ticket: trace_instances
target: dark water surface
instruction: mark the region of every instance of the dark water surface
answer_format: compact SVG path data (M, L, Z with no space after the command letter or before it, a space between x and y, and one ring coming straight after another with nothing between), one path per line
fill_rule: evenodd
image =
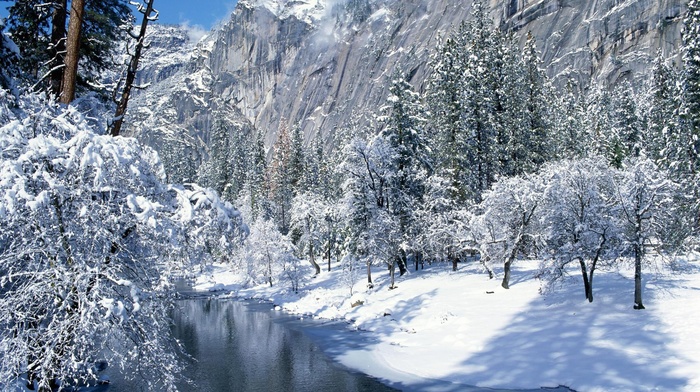
M334 356L350 350L369 349L377 339L370 334L365 334L349 330L346 323L338 321L324 322L313 320L300 320L296 316L274 310L271 303L202 297L179 300L174 316L175 326L173 330L174 336L182 342L186 352L194 358L187 367L185 375L193 384L182 383L179 387L181 391L216 392L275 392L279 391L302 392L408 391L463 392L512 392L508 390L482 388L429 379L415 385L392 384L396 390L368 376L348 369L330 360L325 353ZM110 375L112 382L105 390L109 392L126 392L149 391L143 384L126 382L115 375ZM550 389L531 389L518 392L533 392L544 391L571 392L566 387Z
M222 392L229 391L243 392L254 391L266 392L279 391L397 391L363 374L353 372L329 360L313 341L299 328L291 328L290 324L300 324L296 317L274 310L271 304L230 299L193 298L179 301L179 308L174 315L175 327L173 331L176 338L181 341L185 349L196 361L190 362L185 375L194 381L194 385L180 384L180 391ZM141 386L135 385L113 378L108 391L131 392L142 390Z

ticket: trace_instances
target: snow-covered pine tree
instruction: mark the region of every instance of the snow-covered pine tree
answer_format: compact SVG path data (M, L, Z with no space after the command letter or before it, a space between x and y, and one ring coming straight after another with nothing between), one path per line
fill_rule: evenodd
M684 27L682 35L682 54L683 66L681 84L681 126L679 138L686 155L688 171L694 174L700 172L700 0L689 0L687 11L684 21Z
M587 149L591 144L587 130L587 116L585 99L585 95L581 93L573 80L568 80L562 92L561 99L554 102L553 119L553 138L552 142L553 146L553 158L564 159L573 159L582 158Z
M534 36L528 32L527 39L522 55L522 61L525 70L523 83L526 98L525 115L526 135L523 136L527 154L522 166L524 173L533 172L553 158L556 142L552 136L553 132L552 109L554 105L551 101L554 91L546 76L540 54L537 49Z
M290 182L294 195L303 191L305 173L307 170L307 153L304 144L304 135L303 135L300 124L296 124L292 127L289 166Z
M612 127L610 134L611 139L608 152L612 165L619 168L624 160L631 157L634 158L639 157L642 150L645 144L642 138L643 131L642 128L643 125L639 115L636 100L636 95L631 85L627 80L623 80L614 88L611 99Z
M289 232L291 215L290 211L294 192L292 170L292 143L286 123L283 120L277 135L277 140L273 147L273 155L269 170L269 176L270 200L272 201L273 213L273 219L277 225L281 233L285 235Z
M250 162L247 173L247 185L246 187L249 198L251 216L250 219L255 220L259 216L268 219L271 214L269 203L268 164L267 166L266 154L262 132L258 130L255 135L255 139L249 152L248 159Z
M426 149L425 132L426 121L423 107L419 94L414 91L401 72L395 72L390 88L389 104L385 109L385 126L382 132L393 151L389 158L390 170L394 171L391 177L393 181L388 184L389 207L391 214L397 217L399 224L399 230L404 239L396 251L400 256L399 268L405 273L406 253L413 251L412 243L419 229L416 225L415 212L421 203L425 189L424 182L429 168L428 153Z
M231 158L229 154L231 147L230 133L231 133L230 125L225 119L220 111L215 111L212 115L213 119L210 134L209 142L208 159L200 168L200 172L198 176L200 184L215 190L222 196L225 190L231 185Z
M647 155L659 165L674 172L674 168L678 168L678 154L682 149L676 145L678 140L676 136L678 132L679 95L677 87L678 73L668 64L660 50L653 63L652 75L646 87L645 99L640 100L644 106L642 111L645 125L644 142Z

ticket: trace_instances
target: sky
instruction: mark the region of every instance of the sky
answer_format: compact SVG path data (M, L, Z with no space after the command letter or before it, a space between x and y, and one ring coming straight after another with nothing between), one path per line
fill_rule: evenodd
M154 6L160 13L158 23L167 24L184 24L190 26L198 26L208 31L219 22L227 18L233 10L237 0L162 0L155 0ZM6 8L14 2L0 1L0 17L8 16Z

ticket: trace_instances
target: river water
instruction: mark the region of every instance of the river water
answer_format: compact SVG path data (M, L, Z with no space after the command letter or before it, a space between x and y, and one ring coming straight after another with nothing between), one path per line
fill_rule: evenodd
M179 387L180 391L215 392L290 392L398 391L373 378L346 368L330 360L326 354L337 355L349 349L362 349L371 346L374 338L370 334L350 331L344 322L325 322L314 320L301 320L296 316L274 310L271 303L202 297L179 300L174 316L173 334L183 345L185 350L192 358L188 363L184 376L194 382L190 384L183 383ZM424 384L408 386L397 384L398 388L407 391L475 392L509 392L505 390L485 389L435 380L425 380ZM113 382L103 390L110 392L128 392L149 391L143 384L125 382L116 375L108 374ZM570 392L566 387L559 387L547 391ZM519 390L519 392L536 392L542 389Z
M289 323L297 318L274 310L270 304L229 300L203 299L190 299L181 302L182 311L175 318L175 336L182 341L187 352L198 360L191 368L191 377L196 383L195 391L380 391L392 390L375 380L361 374L352 373L328 360L322 351L299 329L290 328Z
M331 361L304 332L303 323L297 317L274 310L271 304L252 301L243 301L232 299L192 298L179 301L174 316L175 326L173 330L174 336L181 341L185 350L194 360L189 362L184 376L193 381L192 385L184 383L178 387L182 391L212 392L339 391L397 391L372 378L345 368ZM112 377L112 384L106 389L110 392L134 392L143 390L143 386L125 382L117 377Z

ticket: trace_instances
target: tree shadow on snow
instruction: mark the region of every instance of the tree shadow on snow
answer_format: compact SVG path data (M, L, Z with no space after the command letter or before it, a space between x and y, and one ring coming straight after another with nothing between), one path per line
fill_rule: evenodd
M462 363L478 370L454 377L485 381L490 385L537 385L545 382L551 385L567 385L579 390L616 390L620 391L651 390L675 391L687 386L688 380L673 374L674 362L685 361L668 347L670 338L659 332L665 326L649 304L647 310L638 311L632 309L633 282L615 274L600 274L594 286L594 303L585 302L580 281L575 284L567 284L554 293L534 299L527 308L514 317L506 328L496 334L479 352ZM646 297L654 298L654 285L647 285Z

